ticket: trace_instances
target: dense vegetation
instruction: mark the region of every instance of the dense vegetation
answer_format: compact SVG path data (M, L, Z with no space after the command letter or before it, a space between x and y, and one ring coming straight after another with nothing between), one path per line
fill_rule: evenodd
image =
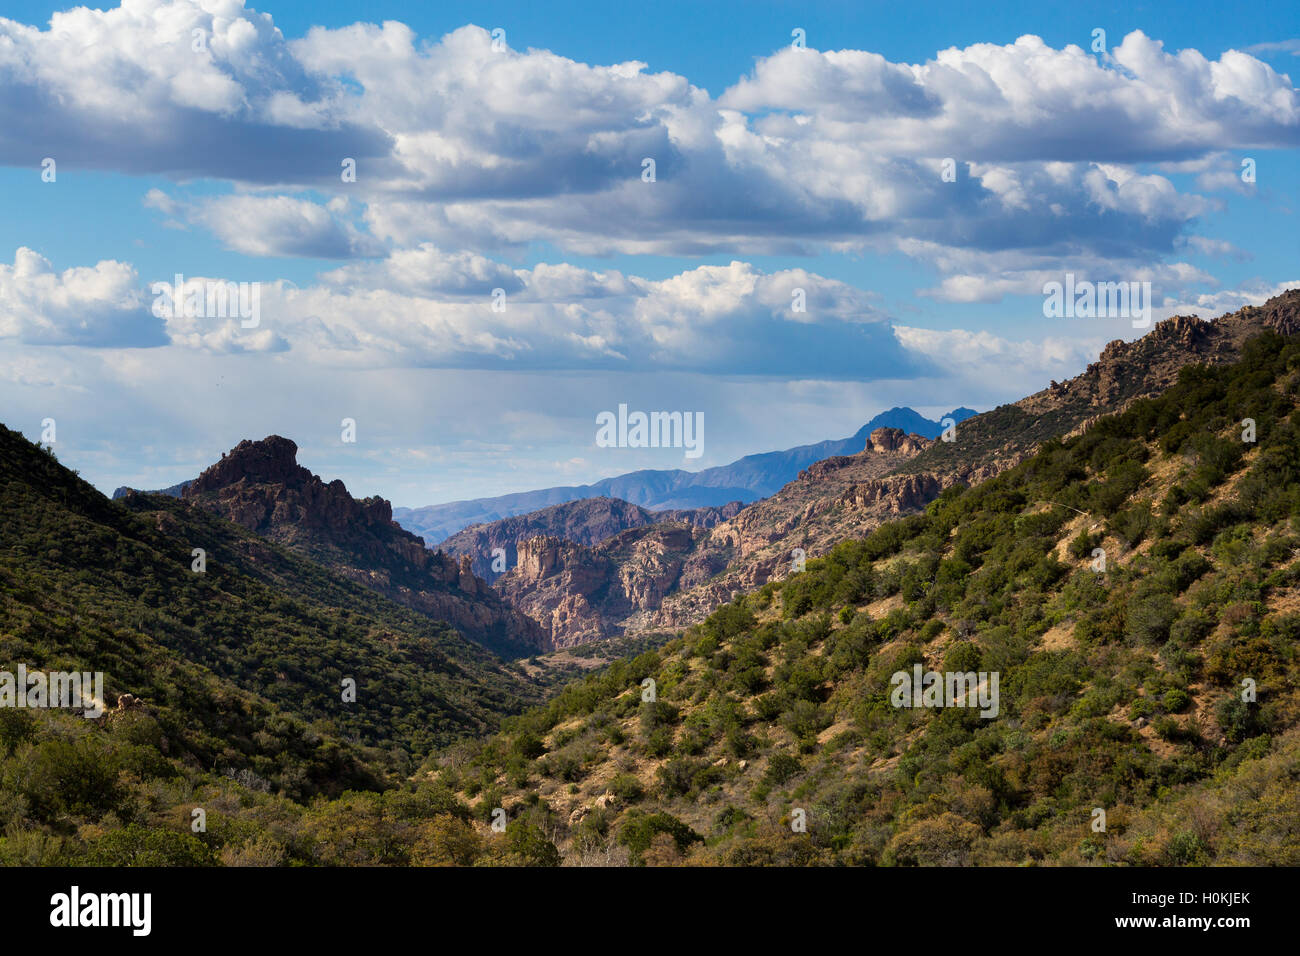
M311 591L344 586L295 565L293 591L261 563L200 585L168 571L201 530L215 565L235 565L255 545L282 563L285 554L218 524L196 528L183 508L157 502L135 515L62 481L53 460L0 470L5 499L0 575L4 659L71 667L107 660L113 689L141 694L151 706L94 722L55 713L0 711L0 862L431 864L681 863L914 865L967 863L1300 864L1300 702L1296 648L1300 624L1300 343L1269 334L1252 341L1238 366L1185 369L1172 389L1067 441L1051 440L1022 465L974 488L950 488L922 514L891 523L808 564L806 571L725 605L696 629L568 684L546 703L504 720L500 733L444 746L404 782L382 791L360 778L402 768L406 758L375 753L387 725L405 755L428 743L396 703L390 714L348 717L313 695L312 681L336 685L335 654L392 654L400 667L418 636L389 604L329 603ZM991 720L970 709L901 709L890 704L890 674L913 666L1000 674L1000 710ZM446 684L429 712L455 721ZM310 640L339 642L317 661L308 656ZM293 694L274 697L279 672L298 682ZM191 808L206 809L207 830L191 833ZM1255 421L1256 442L1242 441L1244 418ZM487 717L460 714L459 730Z

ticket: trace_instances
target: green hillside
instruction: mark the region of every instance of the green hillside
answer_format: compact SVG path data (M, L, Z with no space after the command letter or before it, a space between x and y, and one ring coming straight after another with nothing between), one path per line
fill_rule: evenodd
M574 684L484 744L462 743L430 765L430 772L484 816L496 805L550 833L567 856L591 863L625 854L633 861L741 864L1300 864L1300 746L1297 647L1300 625L1300 343L1269 333L1251 342L1240 365L1186 368L1171 390L1064 442L1052 441L1028 461L979 487L951 489L920 515L891 523L808 564L807 571L726 606L682 638ZM999 674L999 714L987 720L970 708L908 708L891 704L891 675L920 663L926 669ZM1257 442L1241 440L1246 417L1256 422ZM655 681L655 702L642 700L646 679ZM1246 679L1255 682L1256 701L1242 700ZM1104 574L1094 568L1096 547L1107 555ZM1105 831L1094 830L1095 810L1105 811Z
M0 831L9 839L59 838L108 819L115 827L138 818L147 804L159 810L204 780L225 780L237 791L297 802L354 789L380 789L407 772L433 747L496 727L500 717L540 698L537 685L452 630L217 517L166 496L136 496L112 503L19 434L0 427L0 670L102 671L108 714L99 721L62 711L0 708ZM206 551L206 572L191 570L195 546ZM356 681L356 702L343 702L343 678ZM129 693L142 703L118 713L118 697Z

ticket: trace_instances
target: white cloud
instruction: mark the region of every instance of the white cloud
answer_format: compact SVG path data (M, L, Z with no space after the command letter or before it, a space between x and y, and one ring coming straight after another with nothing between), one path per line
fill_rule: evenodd
M1073 46L1053 50L1036 36L940 51L924 63L893 63L870 51L780 50L715 99L677 74L650 71L639 61L592 66L543 50L494 52L488 31L469 25L426 43L400 22L314 29L288 42L268 18L233 0L202 5L184 0L137 0L117 10L57 13L49 31L0 20L0 160L29 162L34 141L44 154L105 168L285 187L279 197L236 195L185 209L232 248L253 255L361 257L429 244L484 253L546 241L578 254L791 254L823 248L901 250L929 244L960 252L1055 249L1059 257L1160 260L1210 204L1138 164L1186 165L1223 152L1300 145L1300 99L1289 78L1248 54L1229 50L1213 62L1194 50L1171 52L1136 30L1102 59ZM357 223L302 198L307 188L357 201ZM957 183L942 182L938 164L951 156L961 169ZM357 182L341 183L338 164L346 156L357 160ZM642 160L656 160L656 182L642 182ZM207 31L203 50L192 49L195 30ZM1226 186L1207 170L1206 187Z
M0 264L0 339L15 339L26 344L105 346L159 345L165 341L160 323L149 315L135 270L128 264L106 259L91 267L73 267L57 273L50 261L31 249L22 246L16 251L13 265Z

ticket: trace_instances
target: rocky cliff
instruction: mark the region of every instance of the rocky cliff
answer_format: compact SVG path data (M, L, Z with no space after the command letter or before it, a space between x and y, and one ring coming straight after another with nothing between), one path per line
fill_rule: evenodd
M470 557L474 573L492 583L503 573L519 564L518 543L536 537L554 537L577 545L595 546L625 531L661 523L681 523L698 528L709 528L736 515L745 506L738 500L723 506L679 510L653 511L616 498L601 497L563 503L527 514L469 527L447 539L439 547L452 555ZM494 551L497 558L494 570Z
M722 569L691 560L703 531L681 522L661 522L645 527L630 529L591 548L551 536L539 536L519 542L517 566L499 580L496 586L510 605L528 614L548 631L551 643L558 648L622 634L622 621L635 613L656 610L667 596L680 587L697 585Z
M533 620L507 606L484 581L473 574L471 561L426 548L422 539L400 528L392 519L391 503L380 497L355 499L339 479L327 483L296 462L297 445L287 438L272 436L260 441L243 441L183 490L182 499L287 546L424 614L451 624L471 639L505 655L521 655L549 649L545 634Z
M694 608L729 599L733 591L751 589L767 581L790 556L788 539L798 533L798 543L818 548L823 542L803 534L804 526L821 510L889 512L890 504L859 507L838 501L841 495L882 475L929 446L930 440L889 428L873 430L859 453L814 463L774 496L740 511L729 520L692 526L678 521L627 530L591 548L546 535L520 543L518 565L495 584L508 602L548 628L555 646L566 646L624 633L632 624L639 630L676 626L680 615L660 612L675 594L692 592Z

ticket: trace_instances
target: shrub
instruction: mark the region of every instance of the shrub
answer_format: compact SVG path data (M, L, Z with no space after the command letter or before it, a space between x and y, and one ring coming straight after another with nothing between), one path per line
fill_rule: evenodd
M803 765L797 757L783 753L775 753L770 759L763 779L766 783L774 785L781 785L803 772Z

